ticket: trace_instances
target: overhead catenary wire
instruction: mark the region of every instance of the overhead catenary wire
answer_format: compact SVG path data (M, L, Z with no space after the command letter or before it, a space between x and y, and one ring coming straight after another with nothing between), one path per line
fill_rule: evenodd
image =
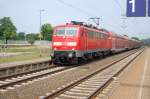
M78 7L66 2L62 0L55 0L62 4L72 8L77 10L82 13L83 13L87 16L92 16L94 15Z
M67 2L62 0L55 0L60 3L73 9L75 9L81 13L82 13L87 16L89 17L94 16L94 15L90 13L85 10L73 5L73 4ZM124 13L123 8L119 2L118 0L113 0L117 6L121 9L121 14L123 11ZM118 23L118 25L119 25L119 24ZM111 26L112 26L112 25L111 24Z
M87 11L80 8L71 4L66 2L62 0L55 0L62 4L77 10L82 13L86 15L87 16L88 16L87 22L88 20L89 22L89 18L94 16L96 16L91 13L87 12Z
M123 8L119 2L118 0L113 0L118 6L121 10L122 13Z
M82 13L83 13L88 16L94 16L94 15L76 6L74 6L74 5L69 3L62 0L55 0L58 2L62 4L77 10Z

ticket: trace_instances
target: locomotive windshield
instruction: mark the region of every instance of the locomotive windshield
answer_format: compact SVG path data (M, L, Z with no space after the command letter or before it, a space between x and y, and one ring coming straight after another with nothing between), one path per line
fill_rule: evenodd
M55 33L56 36L75 36L77 32L77 28L74 28L71 27L67 28L58 28Z
M56 30L55 36L56 35L57 36L64 36L65 34L65 29L60 29Z

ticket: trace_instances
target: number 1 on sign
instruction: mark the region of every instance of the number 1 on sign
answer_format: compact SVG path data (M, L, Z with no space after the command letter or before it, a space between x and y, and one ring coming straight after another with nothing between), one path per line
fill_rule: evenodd
M132 11L134 14L135 10L135 0L130 0L129 3L132 4Z

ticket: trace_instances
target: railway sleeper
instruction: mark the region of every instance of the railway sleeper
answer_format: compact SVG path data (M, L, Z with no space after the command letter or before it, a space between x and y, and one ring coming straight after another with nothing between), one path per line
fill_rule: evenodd
M89 90L81 90L73 88L74 89L72 89L69 91L75 92L79 92L90 93L94 91Z

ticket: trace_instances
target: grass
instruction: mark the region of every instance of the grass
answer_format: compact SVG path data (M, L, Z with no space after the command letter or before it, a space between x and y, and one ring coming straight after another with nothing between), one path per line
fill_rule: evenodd
M14 62L19 61L30 60L34 59L47 58L50 56L51 51L50 47L37 47L33 46L31 47L14 47L8 48L6 52L9 53L20 53L22 54L12 56L8 56L6 57L0 58L0 63ZM40 50L41 48L41 53L42 53L40 58Z

